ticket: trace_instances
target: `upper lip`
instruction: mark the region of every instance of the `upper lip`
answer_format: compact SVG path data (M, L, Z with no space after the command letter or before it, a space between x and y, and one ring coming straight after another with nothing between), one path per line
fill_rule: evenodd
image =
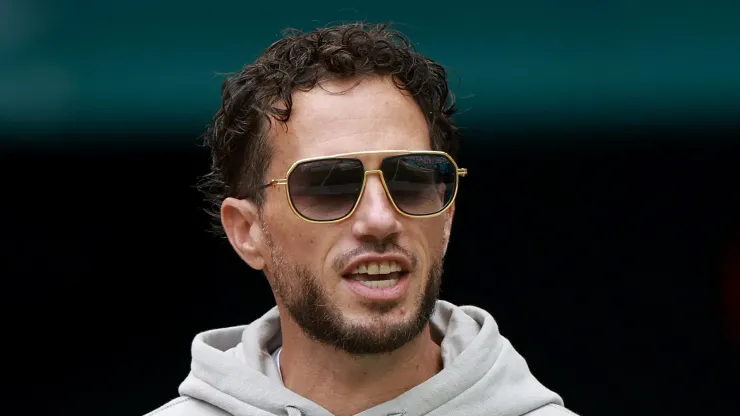
M342 273L343 276L350 274L361 264L371 262L396 262L401 266L402 272L407 272L410 270L411 264L410 260L405 256L397 254L376 254L372 253L370 254L362 255L355 258L349 263Z

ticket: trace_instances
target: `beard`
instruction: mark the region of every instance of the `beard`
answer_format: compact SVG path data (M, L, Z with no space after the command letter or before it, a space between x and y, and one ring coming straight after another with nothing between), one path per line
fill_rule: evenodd
M287 311L304 333L314 340L334 347L353 355L363 355L389 353L403 346L421 334L434 312L441 285L443 254L439 252L434 258L427 276L426 284L416 299L412 316L400 323L390 323L383 320L383 315L389 312L396 306L395 302L374 302L365 304L375 315L372 319L372 325L354 325L345 318L339 306L327 293L314 273L305 265L288 262L279 247L274 244L268 233L264 233L271 251L271 266L267 275L276 297L281 301ZM352 254L371 252L379 253L393 251L411 254L393 242L379 242L362 247L343 257L348 258Z

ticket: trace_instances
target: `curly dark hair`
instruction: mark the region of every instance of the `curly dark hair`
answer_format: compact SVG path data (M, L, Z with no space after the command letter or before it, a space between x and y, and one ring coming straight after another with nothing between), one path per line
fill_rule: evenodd
M372 75L391 76L397 88L408 92L417 102L425 116L430 130L431 148L446 151L454 157L459 145L459 135L452 119L455 109L455 99L447 84L447 73L441 65L418 53L406 37L386 24L375 25L360 22L318 29L306 33L295 30L286 31L283 38L273 44L253 63L246 65L240 72L223 81L221 106L204 134L204 144L211 152L211 171L200 179L198 187L210 205L208 211L214 218L215 232L223 233L220 221L220 206L225 197L252 198L260 208L264 201L263 185L272 155L272 146L267 134L273 120L282 123L287 122L291 114L293 90L312 90L319 82L330 79Z

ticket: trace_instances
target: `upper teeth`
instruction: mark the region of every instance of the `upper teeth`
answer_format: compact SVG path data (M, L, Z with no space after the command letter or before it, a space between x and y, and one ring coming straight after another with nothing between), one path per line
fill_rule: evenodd
M365 274L372 275L385 274L389 274L393 272L399 272L402 270L401 265L394 261L372 262L373 261L361 264L352 271L352 274Z

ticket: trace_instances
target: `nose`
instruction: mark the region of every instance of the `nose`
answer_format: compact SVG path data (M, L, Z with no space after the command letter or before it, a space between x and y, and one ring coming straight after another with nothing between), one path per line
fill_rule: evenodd
M400 232L401 226L399 215L393 206L386 193L379 174L368 173L365 188L353 217L354 222L352 227L352 231L355 237L361 240L384 240Z

